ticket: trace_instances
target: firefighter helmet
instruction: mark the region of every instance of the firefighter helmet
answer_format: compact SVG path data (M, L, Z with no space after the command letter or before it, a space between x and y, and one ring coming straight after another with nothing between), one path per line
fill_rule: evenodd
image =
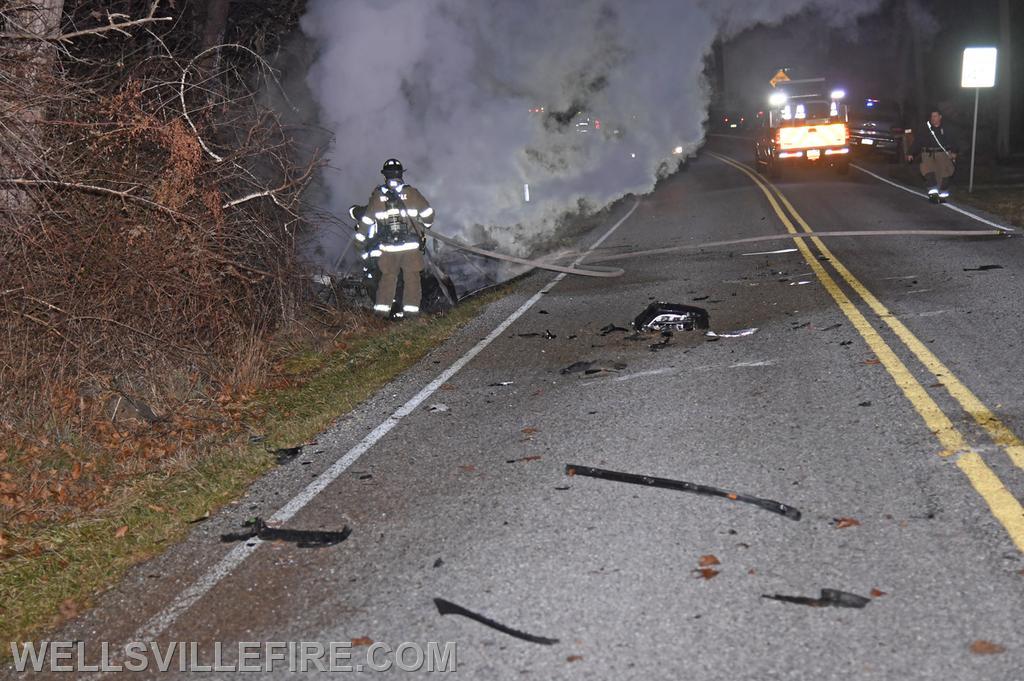
M404 172L404 168L399 160L392 158L384 162L381 172L386 179L401 179Z

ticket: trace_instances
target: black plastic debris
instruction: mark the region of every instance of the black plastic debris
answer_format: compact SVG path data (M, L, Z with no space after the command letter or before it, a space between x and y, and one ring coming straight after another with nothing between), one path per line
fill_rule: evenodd
M248 529L242 532L222 534L221 541L225 543L244 541L257 538L264 541L281 541L295 543L298 548L320 548L335 545L347 539L352 531L346 526L340 531L293 530L289 529L268 527L261 517L256 517L242 525Z
M791 506L775 501L742 494L711 486L696 483L614 471L572 464L567 464L565 469L568 476L578 475L647 486L719 497L750 504L794 520L800 520L802 515L799 510Z
M503 381L499 382L488 384L488 387L504 387L509 386L514 384L514 381Z
M437 568L441 567L444 563L443 559L441 558L437 558L433 564L433 568Z
M999 269L1003 269L1003 266L990 264L988 265L982 265L978 267L972 268L964 268L963 271L985 271Z
M526 641L543 645L553 645L559 643L559 639L550 638L537 636L510 628L482 615L473 612L441 598L435 598L434 602L440 615L460 615L506 634Z
M763 598L789 603L818 607L834 607L863 608L870 602L870 598L839 590L823 588L819 598L814 598L798 596L789 596L777 594L771 595L764 594Z
M539 314L547 315L549 312L545 310L539 310L538 313Z
M841 327L843 325L840 323L836 323L834 324L819 330L822 331L828 331L836 329Z
M560 373L563 375L582 372L590 368L595 364L591 361L578 361L560 370Z
M697 302L709 299L711 297L708 295L703 295L705 296L696 297L692 299L693 301Z
M599 335L606 336L612 333L617 332L628 333L628 329L616 325L611 323L599 329Z
M556 339L557 337L556 335L551 333L550 331L546 329L543 335L544 339Z
M294 447L282 448L275 450L275 460L278 465L283 465L289 463L297 458L302 453L302 445Z
M552 334L548 329L543 333L534 332L520 333L516 335L521 338L533 338L542 337L549 340L558 338L555 334Z
M691 331L697 329L705 330L709 328L709 315L707 310L699 307L680 304L661 302L656 302L651 304L633 320L633 328L637 331Z

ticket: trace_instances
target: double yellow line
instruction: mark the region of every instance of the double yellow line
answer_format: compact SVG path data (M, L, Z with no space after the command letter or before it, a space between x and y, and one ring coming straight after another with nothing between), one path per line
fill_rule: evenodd
M1024 551L1024 508L948 417L812 252L806 241L810 240L845 282L889 328L928 371L935 375L951 395L1018 467L1024 469L1024 443L1003 423L899 320L842 264L818 237L794 239L797 247L822 284L889 373L943 447L939 456L954 458L957 466L988 505L993 515L1004 527L1019 550ZM789 234L800 234L793 223L794 219L804 233L812 233L812 229L778 188L733 159L711 152L711 156L735 168L749 177L763 193Z

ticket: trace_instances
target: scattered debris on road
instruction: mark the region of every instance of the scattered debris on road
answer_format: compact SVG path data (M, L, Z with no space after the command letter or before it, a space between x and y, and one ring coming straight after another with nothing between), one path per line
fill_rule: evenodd
M999 654L1005 652L1005 647L1001 645L985 640L978 639L971 643L969 649L972 654L981 655Z
M771 595L764 594L763 598L814 607L834 607L863 608L870 602L870 598L839 590L826 588L821 590L820 598L815 598L796 596L789 596L777 594Z
M750 328L742 329L736 331L724 333L719 333L712 331L706 331L705 336L712 338L735 338L749 336L757 332L760 328L754 327Z
M699 307L680 304L661 302L653 302L633 320L633 328L637 331L691 331L697 329L704 330L709 327L709 315L707 310Z
M521 338L533 338L542 337L549 340L556 339L557 337L556 335L551 333L548 329L543 334L536 332L520 333L516 335Z
M616 325L611 323L599 329L599 336L606 336L614 332L619 332L628 333L628 329Z
M592 375L602 373L620 371L628 366L624 363L618 362L592 361L578 361L560 370L561 375L577 373L582 373L586 375Z
M352 531L346 526L340 531L297 530L269 527L259 516L242 524L249 529L242 532L222 534L221 541L225 543L244 541L256 538L265 541L282 541L296 544L298 548L320 548L334 545L346 540Z
M567 475L572 476L579 475L627 483L694 493L725 498L730 500L751 504L794 520L800 520L802 512L791 506L775 501L737 493L711 486L696 483L614 471L572 464L567 464L565 470Z
M988 265L982 265L977 267L971 268L964 268L963 271L985 271L999 269L1003 269L1003 266L999 265L990 264Z
M296 459L302 452L302 445L293 447L281 448L274 451L276 463L279 465L284 465Z
M650 351L655 352L664 349L670 345L673 337L672 333L668 331L662 331L662 340L648 346Z
M543 645L553 645L559 643L559 639L550 638L537 636L510 628L482 615L473 612L441 598L435 598L434 602L440 615L460 615L506 634L526 641Z

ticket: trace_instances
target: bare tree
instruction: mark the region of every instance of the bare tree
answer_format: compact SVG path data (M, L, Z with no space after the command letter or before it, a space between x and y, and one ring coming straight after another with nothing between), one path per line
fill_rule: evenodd
M1011 123L1012 82L1011 23L1011 0L1000 0L1000 40L999 57L997 151L999 157L1006 157L1010 155L1011 149L1011 137L1010 133Z

